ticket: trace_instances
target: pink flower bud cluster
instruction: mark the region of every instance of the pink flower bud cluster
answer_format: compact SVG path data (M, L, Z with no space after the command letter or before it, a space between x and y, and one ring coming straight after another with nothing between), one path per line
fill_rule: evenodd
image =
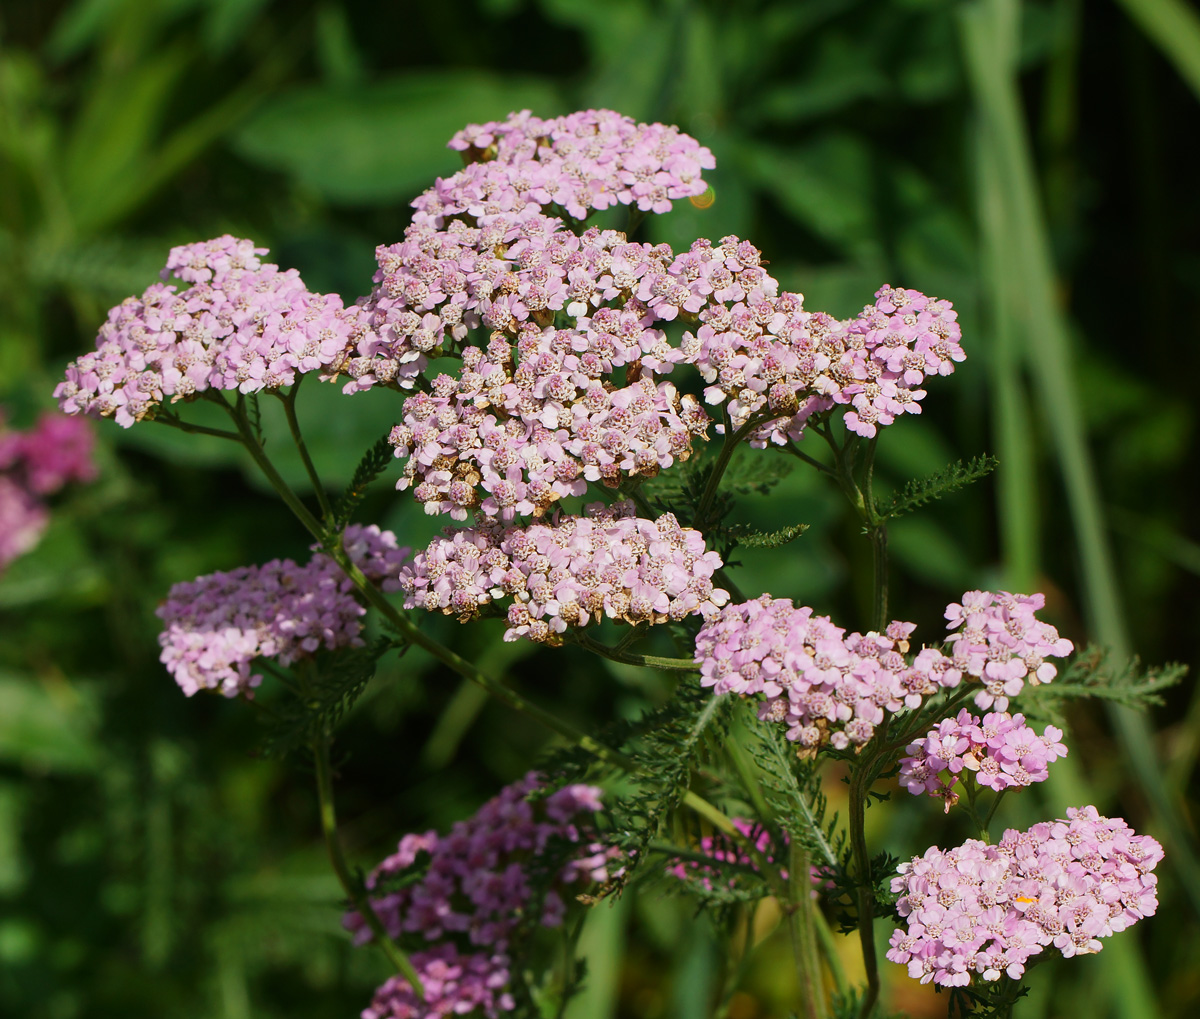
M672 513L652 521L634 517L632 504L620 503L606 509L597 503L586 508L584 517L566 516L547 524L505 528L497 524L453 531L435 540L400 571L399 586L406 592L405 607L437 610L469 620L493 602L508 598L506 641L526 637L537 642L560 643L564 631L606 618L633 623L678 620L692 614L713 615L728 599L727 591L713 586L712 575L723 564L717 552L707 551L699 531L680 526Z
M303 566L288 559L202 576L195 580L174 585L157 613L166 626L160 636L161 660L188 697L203 689L218 690L227 697L248 694L261 683L262 675L251 671L254 659L271 658L286 666L319 650L360 645L364 609L355 598L353 584L330 555L318 552ZM350 559L370 579L390 591L399 587L396 577L410 550L398 547L394 533L371 526L352 525L346 529L342 543Z
M439 183L414 203L419 221L427 220L439 225L445 217L466 213L477 218L495 211L520 210L524 205L557 206L576 220L584 220L591 210L601 210L617 204L632 205L644 212L668 213L674 200L700 196L708 189L701 172L716 165L711 151L673 126L639 123L610 110L587 110L548 120L534 117L528 109L503 121L468 126L448 143L470 161L464 169Z
M574 888L607 881L621 872L613 867L621 852L598 841L594 816L601 808L599 788L573 784L535 801L528 798L544 784L533 771L485 804L472 819L457 823L446 837L432 831L404 836L394 854L383 861L366 879L372 907L391 936L409 942L418 939L429 946L410 957L424 984L425 1003L418 1001L408 981L396 976L379 988L363 1019L399 1019L460 1014L479 1009L489 1018L515 1007L507 988L512 963L506 951L521 919L533 910L542 927L561 927L566 911L564 895ZM564 859L548 889L536 889L528 865L550 853ZM349 912L343 921L359 945L372 940L372 934L359 912Z
M1101 817L1094 806L1067 810L1068 819L1036 824L1025 832L1009 829L995 846L973 839L947 852L934 847L900 868L891 890L900 896L896 908L908 924L893 933L887 959L906 966L911 978L959 987L975 980L1020 979L1030 958L1053 946L1065 957L1101 951L1102 940L1157 911L1155 868L1164 853L1156 840L1135 834L1122 819Z
M97 475L93 457L94 440L90 426L85 422L55 413L43 413L34 428L28 431L13 431L6 428L4 412L0 409L0 572L10 562L35 547L48 524L49 514L44 500L70 482L89 482Z
M97 349L71 363L54 393L64 413L113 418L125 428L151 414L169 396L172 403L211 389L251 393L292 384L299 373L331 370L365 327L356 308L345 309L339 296L311 293L295 271L260 262L265 250L248 241L226 236L173 249L161 276L166 279L173 275L187 287L155 283L139 298L130 297L112 310L97 339Z
M972 591L964 594L962 602L949 605L945 614L951 634L946 640L951 647L950 669L978 678L984 688L975 696L975 703L982 709L1007 710L1009 699L1018 695L1027 681L1032 685L1050 682L1057 673L1056 666L1045 659L1052 657L1065 657L1073 651L1073 642L1060 637L1056 628L1037 619L1034 613L1045 607L1045 596L1039 593L1028 596L999 592Z
M703 686L712 687L716 694L763 695L760 718L788 723L787 737L812 753L827 743L838 749L865 745L887 712L919 706L924 696L955 683L903 658L914 623L892 622L884 635L850 633L806 607L798 608L789 600L763 597L754 601L728 606L717 616L708 620L697 635L695 655Z
M849 633L808 608L797 608L790 600L763 598L726 607L718 616L708 619L697 635L695 659L701 668L703 684L716 692L765 697L759 717L788 723L788 738L814 751L826 743L840 750L867 742L886 713L919 707L923 698L957 685L966 674L984 685L974 698L979 707L1003 711L1028 677L1030 682L1049 682L1056 670L1044 657L1070 654L1071 642L1059 638L1055 628L1035 618L1034 612L1044 606L1044 597L968 591L961 604L953 604L945 611L952 629L965 624L964 630L949 637L952 655L926 646L909 661L905 656L915 623L891 622L884 635Z
M869 437L904 413L920 413L926 377L950 374L965 355L960 344L961 330L950 304L912 290L884 286L856 318L842 322L825 314L804 312L802 295L791 293L774 296L774 290L765 286L731 298L735 304L714 304L698 312L703 325L694 333L685 334L682 346L686 359L695 361L709 385L705 395L709 403L725 402L735 428L758 416L774 418L751 434L755 445L799 439L810 416L838 405L846 405L845 423L850 432Z
M956 718L943 720L923 738L907 745L908 756L901 759L899 781L914 795L925 793L943 799L947 812L960 797L954 787L964 769L974 774L979 785L999 791L1012 787L1021 787L1047 780L1049 764L1068 754L1061 729L1048 725L1040 736L1026 723L1023 715L994 712L979 718L963 708Z

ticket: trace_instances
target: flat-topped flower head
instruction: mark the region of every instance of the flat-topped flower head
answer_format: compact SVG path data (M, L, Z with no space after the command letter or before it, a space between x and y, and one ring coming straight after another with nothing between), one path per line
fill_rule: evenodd
M1134 833L1123 819L1101 817L1094 806L1067 810L1067 819L1037 824L1025 832L1009 829L995 846L973 839L948 852L934 847L900 867L890 889L899 896L895 907L907 924L893 933L887 959L906 966L912 978L947 986L1021 978L1030 959L1050 948L1067 957L1101 951L1104 939L1155 913L1157 906L1155 866L1162 858L1162 848L1154 839Z
M958 801L959 795L955 787L965 771L973 775L977 784L998 791L1021 787L1047 780L1049 764L1067 755L1062 730L1048 725L1040 736L1026 723L1023 715L994 712L979 717L962 708L956 718L943 720L923 738L907 745L907 756L901 759L899 781L914 795L925 793L943 799L947 811Z
M476 217L487 216L492 209L519 209L527 205L558 207L577 220L584 220L590 212L621 204L649 213L668 213L674 201L703 195L708 186L701 173L716 166L712 152L672 125L638 123L611 110L584 110L563 117L541 119L527 110L510 116L506 121L470 125L453 137L448 146L461 152L468 165L417 200L418 219L437 223L446 216L466 212Z
M253 671L255 659L272 659L285 666L319 651L361 644L363 607L355 597L353 584L332 557L318 551L307 564L299 565L288 559L202 576L193 581L174 585L157 613L166 626L159 637L162 661L188 697L203 689L216 690L228 697L247 695L262 682L261 674ZM352 525L346 529L342 543L349 557L369 579L388 590L398 590L397 576L409 550L398 546L394 533L371 526Z
M111 417L125 428L153 414L164 401L177 402L211 389L252 393L292 384L300 373L331 371L366 327L356 308L345 309L339 296L309 292L295 270L283 270L258 258L268 252L249 241L228 236L172 249L162 275L165 280L174 276L184 287L161 282L112 309L98 336L96 350L72 361L54 393L64 413Z
M722 563L718 554L705 548L703 536L694 529L682 527L671 513L654 520L637 518L630 502L607 507L597 504L586 507L584 517L563 516L545 524L506 528L498 524L448 531L401 569L399 583L406 594L405 607L437 610L468 620L493 603L507 606L506 640L525 638L544 643L560 643L565 632L605 618L632 623L656 623L715 614L729 597L711 579Z
M722 286L698 316L704 324L694 333L685 334L683 346L694 358L709 385L705 397L711 403L724 403L735 428L757 418L765 422L749 437L755 446L799 440L812 415L844 405L846 428L868 438L903 414L920 413L928 376L950 374L964 357L957 317L950 304L909 289L884 286L857 317L842 321L820 312L804 311L802 294L776 294L764 273L761 287ZM732 264L747 272L761 273L756 261L747 266L735 256L719 264L708 279L725 285Z
M761 695L760 718L787 723L787 737L811 754L827 744L837 749L857 749L867 742L886 713L920 705L923 696L958 683L952 673L931 680L927 673L915 677L903 654L912 625L895 621L885 634L850 633L806 607L797 607L789 600L763 597L754 601L730 606L706 622L697 636L695 660L701 668L702 684L718 694L733 693L748 697Z
M1048 682L1055 670L1044 658L1068 654L1073 646L1032 614L1044 604L1044 597L968 592L961 604L950 605L946 614L953 628L970 619L963 631L951 636L952 656L929 646L909 655L913 624L893 620L882 634L848 633L811 609L765 595L754 601L726 606L720 614L707 618L696 639L695 660L701 669L703 685L722 693L763 697L760 717L788 724L788 737L812 753L827 744L837 749L857 748L870 739L885 714L919 707L925 699L968 679L982 684L975 703L1002 711L1032 673L1031 682ZM946 748L964 740L953 720L947 720ZM955 759L967 751L945 750Z

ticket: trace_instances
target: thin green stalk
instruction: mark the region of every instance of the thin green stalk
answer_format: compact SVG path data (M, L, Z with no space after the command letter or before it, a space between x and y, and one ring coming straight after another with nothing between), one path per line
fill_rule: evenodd
M850 992L850 986L838 952L836 942L828 921L821 909L814 909L814 924L820 949L834 982L835 990L839 997L846 998Z
M602 657L617 662L672 671L691 672L699 672L699 666L691 659L663 657L639 654L609 647L593 640L582 633L578 633L572 639L575 644Z
M375 940L389 960L411 985L418 997L424 999L424 991L420 979L408 958L390 936L372 906L360 883L347 864L338 834L331 772L329 738L323 735L313 740L312 747L315 765L322 831L332 867L346 894L369 927Z
M702 493L693 522L693 527L699 530L704 530L710 522L708 518L721 481L735 450L739 443L749 435L751 431L765 423L770 417L752 417L736 431L732 431L730 420L726 414L725 423L725 437L715 462L707 478L705 487Z
M1200 15L1183 0L1117 0L1129 16L1157 45L1200 99Z
M285 415L293 441L300 455L321 509L324 520L330 523L334 518L334 513L323 484L311 458L302 435L295 409L296 398L303 376L298 374L296 381L285 395L279 390L273 391L278 397L283 405Z
M982 827L985 835L985 840L990 842L990 834L989 836L990 825L996 813L1000 803L1008 789L1002 789L996 793L986 816L983 819Z
M238 442L242 442L242 437L237 433L195 424L183 421L173 414L160 414L152 419L157 423L171 427L189 434L200 434Z

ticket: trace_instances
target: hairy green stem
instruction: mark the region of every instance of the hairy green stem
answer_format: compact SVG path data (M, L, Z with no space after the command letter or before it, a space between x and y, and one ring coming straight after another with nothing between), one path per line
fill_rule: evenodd
M389 960L411 985L418 997L424 999L424 990L420 979L408 958L390 936L372 906L360 882L348 867L337 830L337 823L333 792L329 737L323 734L313 740L312 745L315 766L322 832L332 867L344 891L371 931L376 942Z
M873 778L866 761L860 761L850 777L849 832L858 885L856 895L857 923L867 983L859 1011L859 1019L867 1019L879 997L880 982L873 926L875 902L869 852L865 836L865 813L870 784Z
M825 996L818 953L814 917L815 906L811 892L811 862L808 851L799 840L793 838L790 844L787 888L788 898L785 908L799 986L802 1014L808 1019L825 1019L827 1013Z
M715 462L707 478L705 487L698 503L693 525L697 530L705 530L711 522L708 518L722 478L737 446L754 429L766 422L770 417L752 417L736 431L732 431L730 419L726 413L725 422L725 437Z

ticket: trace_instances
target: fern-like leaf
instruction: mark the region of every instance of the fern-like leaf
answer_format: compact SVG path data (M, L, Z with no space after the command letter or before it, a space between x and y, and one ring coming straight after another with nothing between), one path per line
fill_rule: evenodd
M1143 668L1137 657L1119 661L1107 648L1089 646L1075 656L1067 667L1051 682L1034 685L1027 683L1019 698L1020 708L1030 721L1044 722L1061 726L1065 723L1064 708L1072 701L1097 698L1140 709L1163 704L1162 692L1181 681L1188 671L1187 666L1175 662L1156 668Z
M365 495L368 488L384 471L394 458L394 451L389 441L390 431L378 439L362 457L347 488L339 501L335 511L334 533L339 535L349 521L355 509Z
M980 455L966 462L958 461L927 477L910 481L896 494L888 505L881 508L880 515L886 519L904 514L945 496L987 476L998 467L1000 461L989 455Z
M801 523L787 526L778 530L767 532L757 531L746 528L730 528L726 533L729 540L733 545L751 548L779 548L803 534L810 525Z

